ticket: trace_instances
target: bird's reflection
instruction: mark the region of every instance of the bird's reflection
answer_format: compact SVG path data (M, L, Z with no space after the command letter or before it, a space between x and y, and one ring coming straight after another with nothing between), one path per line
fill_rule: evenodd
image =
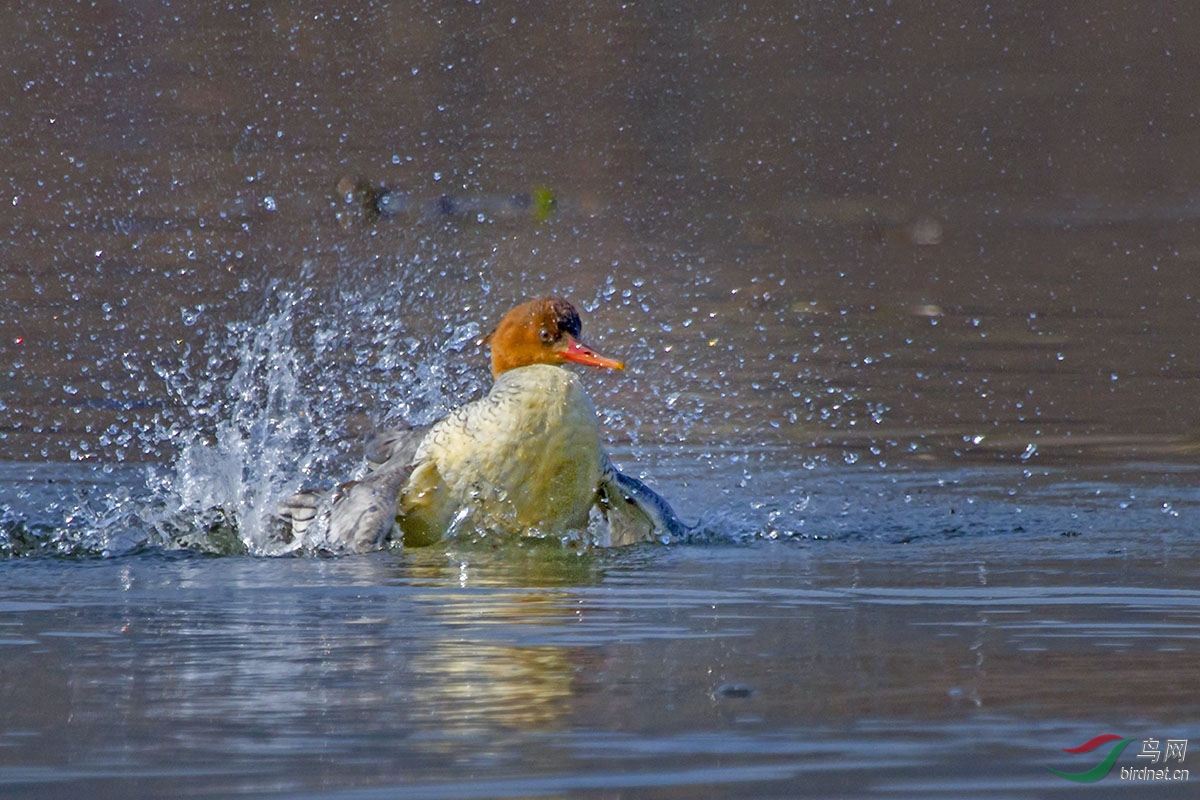
M572 710L579 675L589 657L586 648L551 643L569 638L561 635L587 615L575 587L600 583L609 556L580 552L555 542L537 543L522 542L499 545L457 547L450 550L410 551L396 567L397 577L427 591L421 606L437 635L425 636L409 659L406 670L418 690L412 694L410 713L434 720L437 735L426 739L431 748L442 742L449 746L462 737L487 737L506 730L551 731L561 727Z

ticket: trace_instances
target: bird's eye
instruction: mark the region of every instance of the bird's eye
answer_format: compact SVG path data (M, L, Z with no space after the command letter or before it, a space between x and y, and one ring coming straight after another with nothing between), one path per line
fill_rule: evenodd
M553 334L549 330L545 328L541 328L539 331L539 337L542 342L547 343L551 342L553 339Z

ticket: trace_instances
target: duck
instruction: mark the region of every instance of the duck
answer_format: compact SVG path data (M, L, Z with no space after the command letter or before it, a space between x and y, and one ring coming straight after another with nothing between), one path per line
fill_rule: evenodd
M625 363L598 352L581 341L582 318L569 300L554 296L530 299L509 310L483 342L489 345L493 385L484 397L461 405L429 427L385 429L368 438L364 446L365 474L328 492L303 490L284 501L276 512L291 539L323 540L325 549L363 553L396 545L425 546L465 532L548 537L586 530L594 513L606 522L600 544L611 546L678 539L689 531L666 500L640 480L617 470L604 450L597 413L573 365L620 371Z

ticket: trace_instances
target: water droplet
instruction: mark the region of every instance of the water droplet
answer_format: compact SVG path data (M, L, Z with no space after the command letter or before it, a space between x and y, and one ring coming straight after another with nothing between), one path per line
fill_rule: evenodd
M194 326L207 308L203 303L192 308L181 308L181 314L184 325L189 327Z

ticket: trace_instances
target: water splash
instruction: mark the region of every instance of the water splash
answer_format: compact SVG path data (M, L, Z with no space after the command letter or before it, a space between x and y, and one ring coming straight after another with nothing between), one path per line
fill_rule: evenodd
M233 324L207 360L211 368L230 358L237 365L228 381L191 377L186 361L176 372L163 374L165 384L184 411L163 432L179 455L170 469L152 474L149 483L153 500L146 521L164 544L236 549L239 544L250 552L275 554L293 549L301 543L283 543L272 526L273 512L282 498L300 488L299 483L329 464L329 453L322 445L325 432L314 425L314 396L304 380L304 358L294 339L297 308L309 295L291 290L277 290L273 309L260 324Z
M300 281L272 283L253 311L223 324L221 308L192 306L195 337L152 364L165 402L153 420L129 439L128 446L161 456L152 467L121 467L124 489L110 488L66 501L58 519L29 525L21 519L0 520L0 538L9 531L16 551L30 552L26 539L48 546L52 552L113 555L146 547L270 555L319 551L324 543L317 539L285 540L275 512L280 502L300 488L327 489L361 470L361 441L364 433L403 421L420 426L435 421L453 407L480 394L487 383L486 360L475 346L482 330L473 313L440 318L429 310L477 307L478 298L434 302L402 279L326 282L302 274ZM694 537L699 542L803 537L803 517L785 503L781 508L735 508L706 514ZM692 373L643 382L651 394L663 393L663 427L688 429L690 423L709 419L707 394L692 391ZM662 448L638 442L639 431L660 421L641 404L623 395L613 409L600 408L610 427L633 437L633 462L662 460ZM724 436L736 434L735 421L717 424ZM598 527L589 526L583 537L602 541ZM627 392L631 381L624 381L610 391ZM126 433L117 429L110 438L114 442ZM670 483L660 486L670 497Z
M344 292L333 298L317 296L312 289L279 288L274 286L262 320L230 324L225 335L205 344L209 371L230 375L225 381L191 374L188 361L159 371L180 412L162 426L162 436L178 454L169 468L156 469L148 482L150 499L142 519L160 545L268 555L320 551L327 545L317 528L306 538L292 538L275 512L281 501L302 488L327 489L361 471L361 433L347 429L347 420L357 419L365 430L400 422L423 425L443 415L463 395L470 394L470 368L454 356L479 337L479 324L446 322L437 338L410 329L395 297Z

